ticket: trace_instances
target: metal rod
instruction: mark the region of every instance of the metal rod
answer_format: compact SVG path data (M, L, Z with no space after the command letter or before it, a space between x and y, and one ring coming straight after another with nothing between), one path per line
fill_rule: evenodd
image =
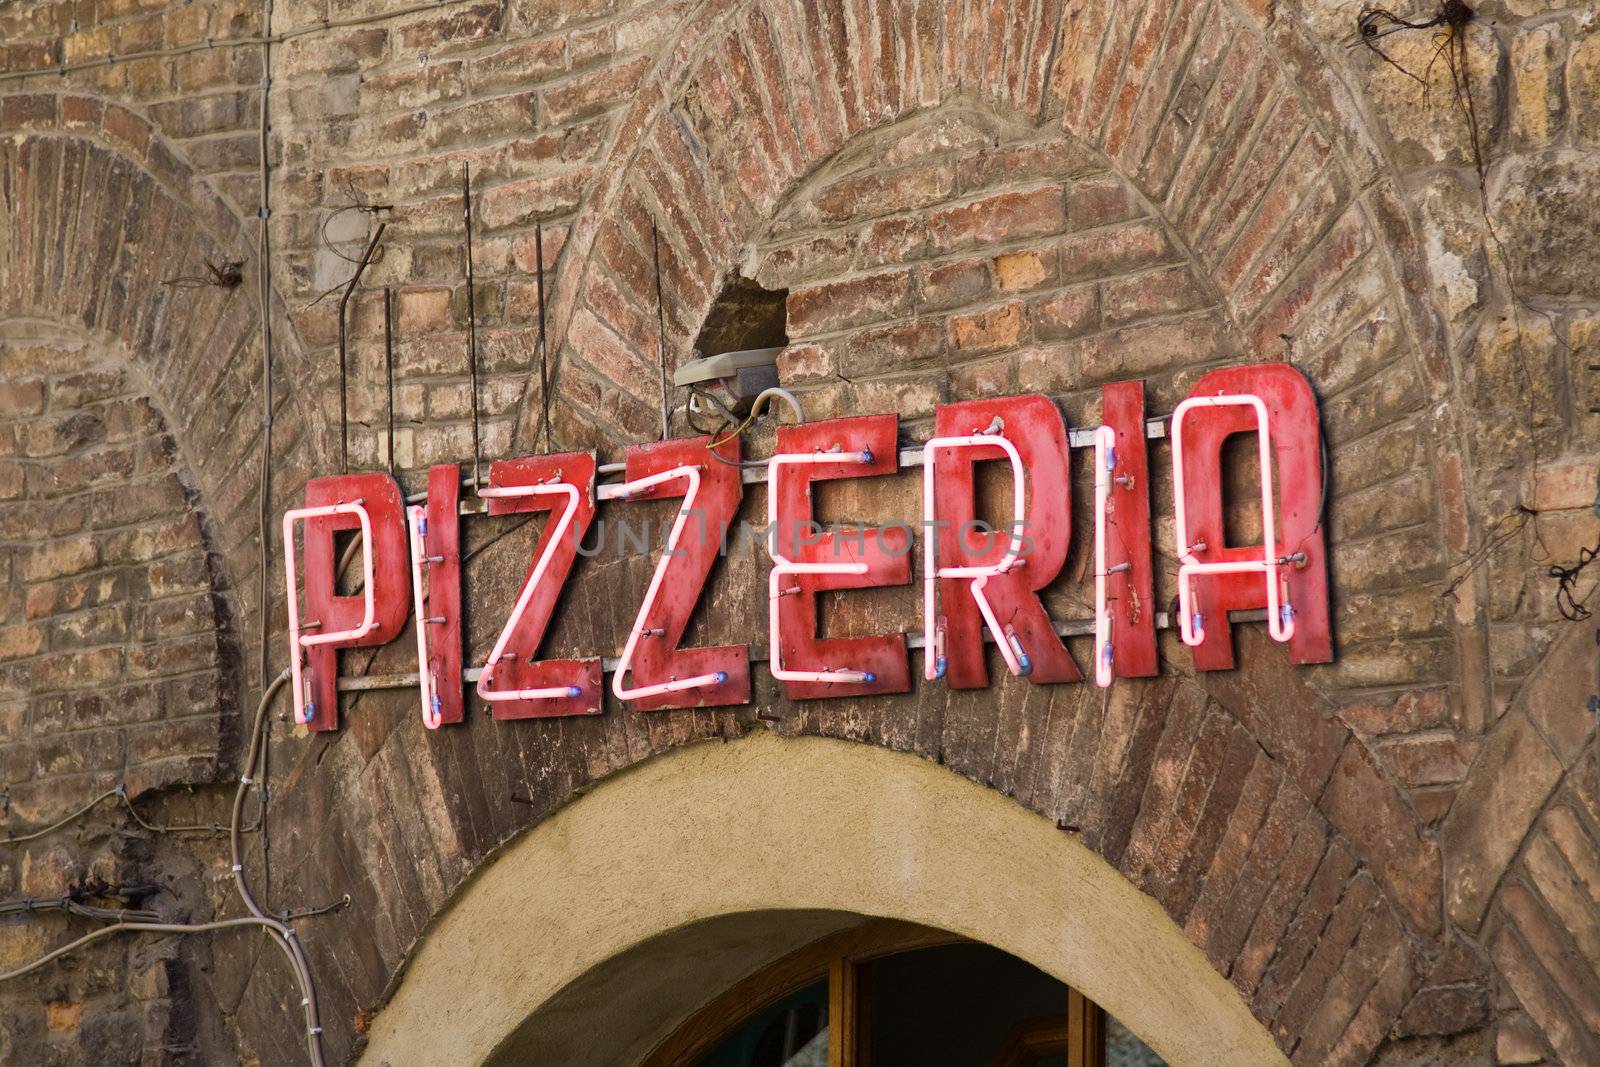
M339 692L364 691L415 687L420 683L417 672L399 673L340 677L336 685ZM1073 619L1053 622L1053 628L1058 635L1063 637L1090 636L1095 632L1094 619ZM1265 622L1268 613L1262 609L1229 611L1229 623ZM926 636L919 631L905 631L907 649L924 649L927 645ZM752 645L749 649L750 662L766 662L769 657L769 649ZM1158 630L1167 630L1174 626L1167 612L1157 612L1153 625ZM475 666L462 671L463 682L475 683L483 671ZM619 660L614 657L602 657L603 673L615 673ZM994 644L994 638L985 628L983 638L985 644Z
M667 372L665 345L664 307L660 260L658 227L652 220L652 244L658 323L658 358L660 373L661 440L667 440L669 418Z
M341 473L348 473L348 409L347 386L348 370L346 313L347 305L360 278L371 259L386 227L386 223L380 222L346 286L340 299L338 312L339 324L338 343L339 349L340 400L341 458Z
M548 357L546 339L546 304L542 244L542 223L536 222L535 236L536 250L536 268L539 332L538 339L540 362L541 400L541 425L545 451L550 450Z
M471 400L471 416L474 484L481 485L480 459L481 455L479 417L479 390L476 342L475 279L473 261L473 237L471 203L470 164L465 164L463 179L463 210L466 240L466 259L469 344L468 348Z
M262 82L259 97L258 180L258 215L257 276L260 313L262 411L261 416L262 439L258 494L258 544L260 557L259 634L259 687L266 688L270 677L267 612L271 545L273 426L274 418L271 295L272 291L270 231L269 102L271 79L271 45L263 41L260 52ZM263 34L270 37L271 11L269 6L263 13Z
M392 476L395 470L394 370L393 343L392 288L386 286L383 291L384 303L384 328L387 407L387 450L386 454L389 470Z

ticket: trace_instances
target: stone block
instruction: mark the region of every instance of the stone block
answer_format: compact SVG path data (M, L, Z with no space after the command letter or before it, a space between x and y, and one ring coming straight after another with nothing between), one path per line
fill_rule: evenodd
M1483 770L1467 779L1440 831L1445 860L1446 902L1451 919L1466 930L1478 929L1497 883L1562 772L1561 763L1522 711L1508 712L1488 738L1478 756Z
M1499 168L1492 189L1491 213L1504 240L1520 295L1525 298L1538 295L1572 297L1593 295L1595 278L1600 276L1600 232L1592 190L1600 184L1600 158L1589 152L1562 150L1536 155L1514 157ZM1524 315L1525 329L1537 328L1525 321L1533 316Z
M1473 166L1480 152L1486 156L1494 135L1493 123L1500 112L1501 79L1496 75L1503 60L1503 49L1491 27L1475 22L1466 27L1466 47L1441 50L1435 30L1405 31L1384 36L1379 44L1392 62L1375 55L1364 56L1367 95L1387 126L1402 164L1414 165L1447 163L1458 166ZM1452 72L1463 68L1470 88L1471 114L1464 96L1459 101ZM1477 128L1477 151L1473 143L1474 120Z
M1515 102L1512 118L1512 134L1519 147L1538 149L1553 143L1564 125L1567 111L1560 59L1568 44L1559 24L1545 23L1519 33L1512 42L1510 70Z

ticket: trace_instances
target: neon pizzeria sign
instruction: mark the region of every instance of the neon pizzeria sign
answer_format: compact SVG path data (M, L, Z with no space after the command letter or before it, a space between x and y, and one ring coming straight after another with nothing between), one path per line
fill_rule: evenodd
M608 670L612 698L641 711L737 705L751 700L751 655L748 645L684 648L679 644L741 505L746 480L767 482L768 669L791 700L901 693L911 690L910 648L923 648L923 681L965 690L988 685L984 642L994 642L1008 671L1036 683L1077 682L1084 676L1039 598L1065 564L1071 536L1070 448L1094 450L1093 673L1097 685L1159 673L1155 630L1170 623L1154 606L1148 441L1170 437L1177 627L1199 670L1232 668L1231 614L1257 613L1296 664L1331 661L1319 416L1310 383L1288 364L1256 364L1206 373L1166 421L1146 421L1142 381L1103 386L1100 425L1069 433L1057 405L1040 395L964 401L937 408L934 436L919 449L898 449L896 414L872 415L778 427L776 453L762 466L740 465L738 440L675 439L627 448L622 482L598 483L595 453L573 452L497 460L476 492L487 515L549 512L520 592L485 661L468 670L463 663L460 519L481 509L461 502L461 468L451 463L430 468L426 503L408 506L390 474L370 473L315 479L306 485L305 504L283 515L288 628L296 721L316 730L337 728L337 650L391 643L414 615L421 715L428 728L463 721L467 682L499 719L599 714ZM682 498L649 585L617 658L539 659L539 650L599 504ZM814 517L811 486L823 480L882 477L919 464L922 469L922 631L839 638L817 636L818 593L910 583L913 531L906 522L855 531L823 530ZM1224 540L1223 445L1235 433L1253 437L1258 465L1262 536L1259 545L1229 546ZM1011 523L998 538L976 521L975 464L1003 460L1011 474ZM359 530L363 586L357 595L336 594L335 534Z

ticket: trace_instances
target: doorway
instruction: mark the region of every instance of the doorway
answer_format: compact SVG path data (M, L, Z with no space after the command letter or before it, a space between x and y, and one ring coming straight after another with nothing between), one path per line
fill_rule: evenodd
M913 924L879 920L824 937L735 984L694 1015L644 1060L644 1067L1126 1067L1162 1067L1164 1061L1085 996L1027 962L991 946Z

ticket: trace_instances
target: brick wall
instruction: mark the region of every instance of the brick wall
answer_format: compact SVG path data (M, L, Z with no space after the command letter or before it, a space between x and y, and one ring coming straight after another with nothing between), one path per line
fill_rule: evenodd
M271 511L338 460L337 295L380 220L388 229L351 302L351 463L386 464L382 286L396 299L395 463L413 490L426 463L471 458L461 177L471 165L484 451L495 457L541 440L534 223L542 225L553 369L551 433L557 446L619 449L657 434L656 239L669 362L685 359L716 296L736 274L789 293L782 374L814 416L896 409L916 437L937 403L982 392L1045 391L1077 425L1094 422L1101 381L1143 376L1162 412L1210 365L1288 357L1318 388L1330 451L1336 663L1296 671L1245 635L1243 672L1190 682L1170 641L1161 682L1127 684L1107 706L1075 686L788 708L767 688L742 711L470 726L423 737L403 696L354 699L338 737L281 739L274 774L292 843L274 852L283 898L316 904L349 888L361 909L307 928L335 1050L346 1050L429 919L491 849L593 780L674 743L762 728L829 734L919 751L1071 827L1161 902L1302 1062L1438 1055L1450 1062L1585 1062L1599 1054L1596 854L1589 629L1559 617L1547 568L1593 543L1600 251L1585 193L1600 176L1598 37L1580 6L1484 2L1455 55L1474 96L1467 115L1429 31L1384 36L1384 51L1429 87L1352 41L1354 12L1320 0L1202 4L893 2L454 3L391 15L360 1L294 0L276 5L269 100L277 417ZM19 826L67 810L70 790L10 777L65 757L168 783L213 778L234 747L215 724L240 699L226 652L205 668L183 602L228 605L246 643L279 631L283 609L257 603L260 409L254 246L261 63L257 4L109 0L95 5L19 1L0 12L0 311L47 325L55 350L126 369L105 395L25 418L74 427L113 399L163 413L169 472L153 492L210 538L157 560L199 552L210 582L156 601L119 589L124 608L32 617L37 587L72 592L76 577L32 578L8 537L0 651L49 664L57 635L121 621L57 690L25 682L1 706L68 720L85 742L7 738L8 793L41 798ZM254 949L186 981L265 1062L294 1061L284 976L254 965ZM572 651L616 646L648 560L593 564L552 642ZM477 652L527 553L526 537L506 537L469 569ZM830 619L870 630L916 625L898 590L843 598ZM100 714L158 714L189 727L89 726L64 695L94 669ZM761 562L749 553L728 562L717 595L754 602ZM245 263L238 290L163 286L226 259ZM118 520L117 503L96 504L54 537L67 546ZM1047 600L1059 616L1084 613L1074 558ZM77 1025L38 1029L25 1038L69 1045ZM138 742L152 738L181 756L145 764ZM405 669L405 636L369 667ZM220 874L204 847L177 863ZM864 510L847 490L828 506Z
M230 610L217 588L194 489L167 426L121 352L57 326L13 321L0 328L0 555L6 575L0 645L0 801L12 826L41 826L119 784L159 822L148 798L153 791L213 782L231 745L238 657ZM93 950L82 963L0 991L0 1057L13 1062L138 1062L160 1058L165 1042L178 1049L192 1023L191 1004L173 1004L167 982L168 949L113 944ZM57 834L0 853L0 896L55 899L92 886L143 887L111 906L135 905L169 915L186 910L199 888L185 870L191 860L168 854L110 803L92 816L94 832ZM5 967L17 966L79 931L80 921L44 916L0 934Z

